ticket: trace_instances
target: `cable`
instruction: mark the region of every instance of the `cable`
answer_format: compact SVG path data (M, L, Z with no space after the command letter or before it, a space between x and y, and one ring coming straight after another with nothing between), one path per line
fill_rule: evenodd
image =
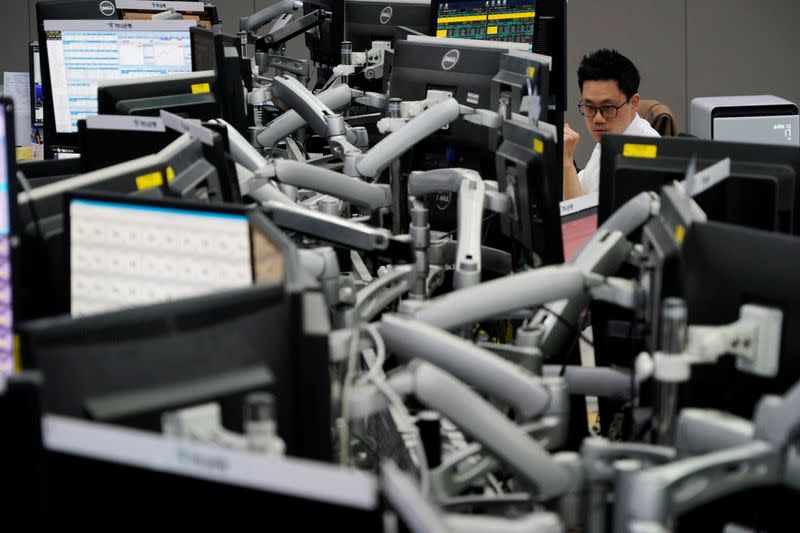
M579 337L590 346L594 347L593 341L584 335L578 327L572 324L567 320L557 313L546 306L542 304L541 308L548 313L570 329L572 333Z
M564 351L562 364L559 374L562 378L565 374L571 352L573 351L579 339L582 339L594 348L593 342L583 335L579 329L554 311L543 305L541 308L553 316L559 321L567 326L573 334L573 340L569 348Z

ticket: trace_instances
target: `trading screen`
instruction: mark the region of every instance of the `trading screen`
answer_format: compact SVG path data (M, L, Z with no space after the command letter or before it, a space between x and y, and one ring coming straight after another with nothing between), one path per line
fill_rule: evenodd
M44 21L47 44L48 63L50 72L50 90L53 100L56 129L57 133L73 133L77 131L77 121L89 115L97 114L97 87L103 81L156 76L158 75L191 72L192 68L189 28L195 24L191 21L179 20L157 21L113 21L88 20L84 21Z
M436 37L477 39L495 41L524 43L533 44L535 16L535 0L480 0L476 1L461 1L438 3Z
M77 198L71 200L69 212L70 240L71 315L76 316L100 313L128 307L165 302L250 285L253 281L252 253L249 222L246 215L220 212L90 200Z

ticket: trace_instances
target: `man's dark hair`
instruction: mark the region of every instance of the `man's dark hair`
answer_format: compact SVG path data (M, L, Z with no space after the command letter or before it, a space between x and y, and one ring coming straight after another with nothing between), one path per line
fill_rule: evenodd
M582 92L584 81L599 81L616 80L620 89L628 99L638 92L640 80L638 69L629 59L615 50L607 49L600 49L583 57L577 72L579 87Z

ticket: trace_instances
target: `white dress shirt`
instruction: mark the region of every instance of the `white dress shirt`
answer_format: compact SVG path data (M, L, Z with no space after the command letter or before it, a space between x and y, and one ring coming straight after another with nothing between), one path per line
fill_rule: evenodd
M577 173L585 194L591 193L599 190L601 150L600 143L597 143L585 168ZM650 123L637 114L623 133L625 135L631 135L651 137L660 137L659 133L651 127Z

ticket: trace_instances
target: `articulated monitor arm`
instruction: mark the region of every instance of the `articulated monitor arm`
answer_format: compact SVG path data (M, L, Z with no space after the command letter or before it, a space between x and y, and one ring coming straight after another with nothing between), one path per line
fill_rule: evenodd
M362 181L325 168L285 159L272 159L264 166L255 173L256 179L276 180L282 183L330 195L362 208L372 211L392 205L391 191L388 185L366 183Z
M536 511L523 516L511 518L450 513L444 514L424 497L413 479L388 460L381 464L381 483L383 492L388 502L412 533L564 533L564 528L557 514L550 512Z
M290 109L275 119L256 135L256 139L259 145L266 148L272 148L285 138L306 125L305 119L295 109ZM353 91L346 85L340 85L315 95L319 103L326 108L332 110L338 110L346 107L351 104Z
M279 0L279 1L247 17L241 17L239 27L241 31L254 32L265 25L276 19L282 15L289 13L296 9L302 8L302 2L295 0Z
M568 467L559 463L537 442L466 385L433 365L419 361L413 361L407 368L391 375L387 383L400 395L414 395L420 402L441 413L468 434L482 443L485 448L495 455L525 481L533 485L537 498L544 501L559 497L571 489L573 485L572 472ZM376 386L366 385L355 388L351 396L350 409L353 417L364 417L387 408L388 403Z
M531 419L547 414L563 415L569 410L565 384L559 379L546 381L490 352L434 326L389 313L377 325L387 347L391 352L405 359L419 358L437 366L493 397L513 406L523 419Z
M583 295L593 287L603 283L603 278L569 265L545 267L504 277L444 295L424 303L413 315L418 320L445 329L450 329L521 309L539 306L551 302Z
M288 230L297 232L350 248L365 251L381 251L386 250L391 246L392 234L387 229L375 228L354 222L335 216L310 210L293 204L289 205L271 201L262 206L263 211L278 226Z
M324 10L318 9L299 18L287 23L256 40L256 49L261 52L276 48L285 42L303 33L320 25L331 17L330 12Z
M461 107L455 99L449 98L428 108L422 113L409 121L402 127L379 142L365 154L359 156L355 169L361 177L375 178L396 159L415 145L443 127L458 119L461 113Z
M296 79L285 76L278 76L273 79L271 88L273 95L284 102L292 109L297 111L319 136L328 140L334 152L341 156L349 152L360 153L357 146L366 146L368 142L365 130L348 126L341 115L335 113Z
M765 396L756 408L753 438L745 442L736 443L744 431L740 427L729 430L719 444L733 446L702 455L691 456L654 468L644 469L638 461L623 461L616 463L615 532L641 531L643 527L650 527L649 531L657 531L678 516L706 503L747 489L778 484L800 489L800 458L794 445L800 428L800 383L793 386L783 397ZM687 487L702 487L702 490L687 491Z

